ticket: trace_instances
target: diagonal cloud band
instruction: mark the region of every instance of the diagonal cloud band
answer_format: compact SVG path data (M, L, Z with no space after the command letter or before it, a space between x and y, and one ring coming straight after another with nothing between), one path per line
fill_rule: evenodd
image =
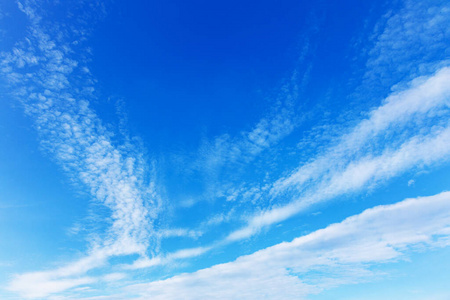
M64 267L49 271L24 274L16 276L11 283L10 289L19 292L25 297L43 297L49 293L58 292L77 285L93 282L92 278L76 278L91 269L104 265L109 257L113 256L135 254L145 254L155 239L152 229L152 223L156 216L160 203L148 171L143 154L128 141L121 145L112 140L113 133L107 130L88 102L92 96L93 87L89 85L80 90L74 83L81 77L91 84L93 80L88 69L83 66L83 62L71 58L71 43L53 37L36 12L35 2L26 1L23 3L19 2L19 7L28 17L30 23L28 33L25 39L14 47L11 52L2 53L0 64L2 74L11 88L11 92L20 102L35 124L45 150L52 154L56 161L72 179L85 185L88 189L94 201L107 207L110 212L109 227L100 239L93 239L87 256Z
M450 128L447 119L450 95L450 68L445 67L428 78L421 78L409 89L403 92L395 94L387 98L384 104L370 113L370 117L359 124L349 133L342 136L338 145L330 149L327 153L300 167L288 176L280 179L273 184L269 192L269 197L277 197L284 196L288 193L294 194L294 200L285 205L278 205L250 217L246 226L231 233L225 240L232 241L246 238L258 232L261 228L287 219L316 203L328 200L340 195L360 190L367 185L391 178L398 175L415 166L430 166L435 163L441 163L448 160L450 156ZM396 127L401 128L420 118L434 118L439 116L435 126L425 135L414 135L396 147L397 141L387 142L382 153L375 155L371 153L364 155L363 151L365 146L382 134L386 135L388 128Z
M360 282L378 275L371 269L371 265L399 261L420 246L420 249L438 247L445 247L449 245L450 229L450 192L444 192L440 194L428 197L409 199L390 205L378 206L312 233L256 252L250 255L240 257L235 261L218 265L192 273L187 273L163 280L129 286L126 291L139 295L136 299L179 299L180 295L185 299L304 299L308 296L339 285ZM321 276L312 276L313 272Z

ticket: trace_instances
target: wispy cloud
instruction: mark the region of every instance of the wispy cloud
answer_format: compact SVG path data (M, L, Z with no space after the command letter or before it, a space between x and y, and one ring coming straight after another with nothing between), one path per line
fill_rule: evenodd
M243 175L249 170L249 166L257 164L267 156L272 156L271 152L278 149L283 140L294 132L303 122L307 114L299 112L304 104L301 94L309 80L309 76L312 66L311 62L305 63L305 59L311 51L308 36L303 39L305 44L298 59L298 65L303 63L307 66L296 67L289 77L284 80L268 98L263 101L270 106L256 122L248 125L245 129L221 134L211 138L207 136L203 138L197 151L189 154L175 155L175 168L180 169L179 176L188 176L197 178L204 187L204 193L193 197L189 197L180 202L182 207L190 207L202 200L209 200L221 198L232 200L247 187L238 187Z
M200 256L210 251L214 247L198 247L196 248L192 248L182 249L166 255L162 255L156 256L152 258L143 257L137 260L130 265L125 265L124 268L127 269L139 269L152 267L166 265L170 264L176 261Z
M239 258L233 262L218 265L192 273L176 276L165 280L133 285L127 288L129 292L141 294L139 299L178 299L181 294L186 299L303 299L307 296L338 285L359 282L378 275L370 267L375 264L393 262L404 258L419 245L421 249L447 245L450 232L450 191L433 196L406 200L392 205L380 206L367 210L360 214L348 218L340 223L334 224L305 236ZM314 271L319 276L311 276Z
M347 134L342 136L339 143L311 162L300 167L288 176L280 179L274 183L269 192L269 197L294 197L293 201L286 205L277 205L250 218L247 226L230 234L228 240L232 241L248 237L258 232L262 227L280 222L294 215L315 203L331 199L336 196L355 191L379 181L386 180L414 167L430 165L448 160L450 152L450 140L448 122L446 118L448 114L448 99L450 95L450 68L444 68L434 75L426 79L422 78L412 85L408 90L394 94L387 98L382 106L372 111L369 118L361 122ZM435 126L423 135L415 135L397 140L383 138L388 134L408 125L410 121L436 117L434 121ZM381 148L382 152L378 154L376 150L368 151L366 146L375 144L375 149ZM403 139L402 144L397 143Z
M251 237L265 228L281 222L313 206L345 194L359 192L411 170L428 168L448 162L450 158L450 69L448 59L449 18L450 6L444 1L432 0L431 4L421 3L416 7L414 1L407 1L397 14L388 14L380 32L376 32L361 90L368 89L377 82L389 92L387 97L361 120L345 127L331 139L331 146L319 149L315 156L299 165L298 160L287 169L271 172L276 160L271 154L284 152L283 140L297 130L303 119L298 113L298 100L309 75L309 66L301 80L295 75L279 94L271 111L247 130L238 131L237 135L224 134L205 140L188 172L206 177L206 195L221 203L195 228L153 226L162 206L155 182L154 170L148 166L144 153L127 135L123 124L119 124L119 136L107 128L89 104L95 97L94 80L78 48L85 37L82 28L76 31L60 26L57 32L44 23L37 10L37 2L29 1L18 2L19 8L29 17L29 29L26 37L9 51L0 54L0 71L27 114L34 122L44 150L51 155L73 181L88 190L94 203L107 209L107 217L100 221L107 225L105 230L93 233L88 237L89 247L84 255L70 263L47 270L13 275L7 288L25 298L47 298L68 290L83 289L96 284L120 281L132 270L168 265L201 256L227 244ZM186 299L217 298L263 299L268 298L292 299L304 297L341 284L357 282L378 275L369 267L374 264L396 261L419 245L425 247L448 246L450 230L450 194L445 192L435 196L406 200L397 204L377 207L302 237L239 258L235 261L149 283L134 284L125 289L126 293L146 299L179 299L181 293ZM162 239L187 237L197 242L191 249L179 242L179 249L171 253L158 252ZM107 268L110 257L137 254L138 258L130 264L120 264L108 274L92 275L94 268ZM227 224L220 234L203 238L214 228ZM251 176L238 176L241 169L250 169ZM187 209L198 200L191 197L183 209ZM252 172L257 163L260 170ZM85 299L102 299L106 296Z
M243 134L244 139L232 138L225 134L203 147L203 156L199 164L207 170L212 170L208 177L213 185L220 182L222 188L212 196L232 201L251 202L246 207L247 215L256 210L257 219L269 209L263 206L278 203L273 207L277 210L292 199L296 202L297 209L286 209L286 215L273 222L279 222L303 209L312 203L325 200L304 200L311 194L321 194L320 186L330 183L332 177L338 178L350 164L356 168L357 162L366 163L373 158L383 159L407 144L410 139L421 139L431 132L433 126L446 127L445 121L448 114L448 83L449 79L448 44L450 18L448 16L450 8L446 1L435 0L417 5L414 1L405 1L399 4L399 8L386 14L377 26L372 38L373 46L369 51L366 72L357 93L361 99L372 97L368 102L377 104L357 126L349 126L341 125L330 138L330 146L317 149L318 153L315 157L273 183L276 158L272 155L260 158L265 161L258 167L266 170L266 174L270 174L270 180L263 174L253 174L258 182L253 182L237 175L239 168L252 168L248 162L244 163L247 152L255 148L246 142L250 132ZM241 162L232 166L231 171L224 176L236 180L222 181L213 173L234 160ZM265 143L264 151L272 153L283 147L282 138L270 143ZM420 159L393 173L386 172L384 179L388 179L398 175L419 163ZM315 140L320 139L322 130L318 130L317 136L303 145L302 151L314 148ZM298 85L293 85L292 92L286 94L297 101L301 94ZM378 107L380 93L371 93L380 85L386 97ZM293 132L300 123L298 118L295 126L286 126L289 131L279 137L285 137ZM369 186L382 178L369 178L360 188ZM290 120L290 117L278 112L277 118ZM258 231L260 227L256 226L256 230L245 229L250 235ZM311 197L332 199L330 192L326 197ZM253 132L259 132L259 124ZM242 209L241 203L235 204ZM303 203L300 209L299 201ZM352 188L346 192L356 190Z
M365 76L365 85L370 87L371 92L367 87L365 91L373 93L380 88L385 90L400 82L405 82L419 76L428 75L445 65L449 65L449 56L448 41L450 37L450 20L449 16L450 4L446 0L417 1L407 0L399 3L400 9L386 14L379 23L373 37L374 46L369 51L369 58L367 62L367 70Z
M448 86L450 79L450 71L449 67L436 68L446 64L437 57L433 69L429 69L426 76L412 77L396 87L382 102L380 106L370 111L367 118L352 127L341 128L341 134L334 137L334 145L324 150L313 159L272 183L267 181L263 183L233 185L219 196L225 197L227 201L241 200L268 204L266 207L236 204L228 211L233 212L233 208L239 207L241 212L230 219L230 214L220 213L203 224L219 224L225 221L235 221L244 216L247 225L230 233L225 240L230 242L247 238L257 233L263 228L283 221L319 202L323 202L344 194L356 192L392 178L412 169L427 167L447 161L449 157L448 114L450 90ZM413 14L412 3L407 2L405 8L393 15L389 15L386 28L375 48L384 48L383 52L386 57L397 48L391 43L381 42L388 31L396 31L396 19L409 18L404 15ZM213 161L221 165L237 152L233 151L241 143L228 143L228 137L219 142L216 150L207 152ZM429 30L436 31L448 18L435 16L446 12L445 3L434 3L441 8L431 8L429 13L414 21L418 23L429 23ZM420 35L410 34L408 40L412 43L421 43L419 38L424 30L420 25L414 29L421 31ZM410 43L403 43L397 46L406 51L410 47ZM377 70L377 63L368 63L369 70ZM266 168L270 168L273 158L269 156ZM371 55L371 62L377 55L375 49ZM266 148L275 146L269 143ZM367 81L362 85L371 85ZM253 149L246 145L245 149ZM215 177L212 182L218 182ZM433 22L436 17L439 21ZM439 36L438 43L442 42ZM291 126L286 127L292 131ZM283 114L278 115L283 119Z
M152 234L152 221L156 216L160 203L153 186L143 154L137 151L131 143L120 144L112 138L114 134L107 130L89 104L88 100L92 98L94 87L90 84L80 87L75 84L80 77L88 78L85 83L92 83L88 69L84 67L84 62L72 58L71 44L53 36L46 26L42 25L33 2L19 3L19 7L28 17L30 22L29 35L9 52L2 54L1 71L11 87L11 91L23 106L26 112L34 121L44 149L53 155L56 161L74 181L82 183L90 192L93 201L107 207L111 213L107 220L109 228L91 241L91 247L86 257L55 270L18 275L12 281L9 288L26 297L44 297L50 293L59 292L72 287L93 282L91 277L78 277L91 269L104 265L111 256L134 254L146 255L156 237Z
M283 88L280 98L284 98L277 101L279 103L266 118L262 118L251 130L247 131L241 132L239 137L233 138L228 135L223 135L218 137L211 143L205 143L200 151L201 155L199 165L203 168L214 170L224 164L243 163L250 161L257 155L291 133L294 128L298 125L299 119L294 112L293 106L298 100L298 87L296 82L296 78L293 78L291 83Z
M105 263L105 257L101 257L97 254L88 257L82 260L78 261L71 265L67 265L66 267L51 271L37 272L27 273L15 276L7 288L7 289L20 295L25 298L42 298L54 293L62 292L66 290L77 286L95 283L99 279L81 275L89 270L100 266ZM85 265L87 261L89 264Z
M400 129L407 131L407 126L411 126L410 121L413 119L417 122L424 119L431 118L442 113L448 113L448 98L450 94L450 89L447 84L450 78L450 68L444 68L428 78L419 78L412 82L411 86L407 90L393 94L384 100L384 104L369 113L369 118L362 121L347 134L339 137L339 143L327 151L325 155L314 160L313 162L299 168L287 177L279 180L274 185L271 193L276 194L294 185L300 186L314 177L309 174L314 173L320 176L326 169L335 169L330 166L338 166L354 159L357 154L361 155L361 152L367 151L367 145L375 142L383 142L387 144L382 146L387 146L395 141L388 139L384 141L379 139L389 135Z
M162 238L181 237L188 237L196 239L202 235L202 232L198 230L191 230L184 228L175 228L171 229L161 229L154 233Z

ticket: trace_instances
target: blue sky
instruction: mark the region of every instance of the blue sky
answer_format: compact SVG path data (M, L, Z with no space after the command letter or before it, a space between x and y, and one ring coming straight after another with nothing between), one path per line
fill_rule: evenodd
M249 299L449 299L450 237L450 4L446 1L200 1L24 1L1 1L0 7L0 299Z

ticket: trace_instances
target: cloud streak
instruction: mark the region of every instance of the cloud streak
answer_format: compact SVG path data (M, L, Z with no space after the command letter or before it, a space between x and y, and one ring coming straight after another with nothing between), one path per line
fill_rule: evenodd
M289 175L276 181L269 191L269 197L283 197L289 195L295 199L286 205L278 205L257 214L249 219L247 226L232 233L227 237L228 242L246 238L258 232L262 227L283 221L316 203L331 199L342 194L358 191L370 184L389 179L402 173L414 167L422 166L428 166L448 160L450 153L450 128L447 120L450 94L450 68L444 68L428 78L419 78L408 90L391 95L385 100L384 104L370 113L368 119L362 121L347 134L343 135L338 144L330 149L323 155L300 167ZM399 145L397 140L384 140L383 136L388 135L389 131L394 131L406 126L410 122L430 118L435 119L435 126L423 135L413 135ZM383 153L377 154L366 150L368 145L381 138Z
M403 259L416 247L425 248L448 246L448 240L450 233L450 191L433 196L406 200L392 205L378 206L346 219L340 223L330 225L325 228L295 239L291 242L286 242L256 252L250 255L241 257L232 262L218 265L192 273L183 274L167 279L149 283L132 285L126 289L141 296L136 299L179 299L180 295L185 299L304 299L309 295L343 284L354 283L378 276L371 268L374 264L393 262ZM320 276L312 276L312 272L316 272Z
M1 62L1 71L11 87L12 93L20 102L35 124L45 150L52 154L55 160L75 182L81 182L90 192L93 201L109 208L110 215L107 220L109 227L99 238L91 239L91 247L87 256L56 270L17 275L10 284L9 289L17 292L24 297L44 297L50 293L60 292L72 287L93 282L92 278L79 276L94 268L104 265L111 256L134 254L145 255L155 239L152 230L152 222L155 218L160 204L152 182L142 153L129 142L121 144L112 139L113 133L107 130L89 104L89 99L93 97L93 86L88 84L81 88L75 84L80 77L88 78L87 83L93 83L88 70L83 65L84 61L78 61L72 58L70 44L62 42L53 37L36 12L36 5L32 2L19 3L19 7L28 17L30 22L29 35L9 52L2 53Z

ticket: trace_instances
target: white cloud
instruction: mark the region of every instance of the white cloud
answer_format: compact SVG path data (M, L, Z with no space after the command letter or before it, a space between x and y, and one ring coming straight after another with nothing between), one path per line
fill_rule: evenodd
M291 242L285 242L237 259L233 262L218 265L192 273L181 274L168 279L130 286L126 289L131 293L139 293L141 299L179 299L181 294L184 299L303 299L307 296L338 285L358 282L369 279L377 275L369 267L375 264L393 262L403 258L417 246L421 249L438 246L441 239L448 238L450 231L450 192L444 192L434 196L405 200L396 204L380 206L367 210L360 214L348 218L344 221L295 239ZM311 272L315 272L321 276L313 276Z
M46 273L40 272L36 272L23 275L12 282L8 288L11 292L12 291L19 293L22 297L27 298L43 298L53 293L58 293L77 286L95 283L96 279L89 277L82 277L67 279L53 279L48 277Z
M124 266L125 269L139 269L165 265L169 264L177 260L186 259L196 257L204 254L212 249L212 247L198 247L196 248L192 248L182 249L175 252L164 255L157 256L150 258L143 257L135 261L133 264Z
M89 283L94 283L100 280L99 278L82 276L88 271L106 265L108 257L114 255L116 250L111 248L93 249L87 256L61 267L52 270L26 273L17 275L14 275L6 289L17 293L26 298L36 298L45 297L53 293L61 292L71 288Z
M205 141L200 150L200 157L197 162L201 169L211 173L216 172L225 165L229 164L233 166L240 163L247 163L252 160L262 152L275 144L288 135L297 127L300 122L300 118L295 112L295 105L298 100L299 87L297 81L297 75L295 71L294 74L288 84L284 85L275 102L275 105L265 118L260 119L250 130L240 132L240 134L234 137L226 134L217 137L211 142Z
M449 105L450 89L448 83L450 79L450 68L447 67L440 70L433 75L427 78L421 78L415 81L410 88L402 92L396 93L386 98L383 105L372 111L369 118L360 122L350 133L342 135L340 143L336 146L328 150L326 154L303 166L285 178L280 179L275 183L271 193L276 194L281 192L287 188L294 186L300 186L312 179L314 179L326 172L331 166L335 167L337 165L332 161L346 162L350 159L364 147L368 143L373 139L382 134L387 135L386 130L407 125L413 117L415 119L432 116L439 110L448 109Z
M270 197L276 197L294 191L294 200L285 205L278 205L250 217L247 226L231 233L227 238L228 242L246 238L258 232L262 227L280 222L296 214L315 203L331 199L339 195L360 190L367 185L392 178L413 167L430 166L436 163L442 163L448 160L450 156L450 129L446 120L439 122L425 135L412 136L397 147L398 140L392 145L386 144L381 154L375 155L371 153L363 155L363 147L378 136L387 134L387 129L404 125L414 119L418 119L421 115L432 116L438 111L443 111L443 115L448 114L448 100L450 96L450 68L443 68L434 75L428 78L422 78L409 89L388 97L383 105L371 112L369 118L361 122L349 133L342 136L338 145L330 149L323 155L297 169L288 176L275 182L270 192Z
M155 234L160 237L162 238L181 237L189 237L195 239L199 238L203 234L202 231L196 230L191 230L183 228L173 228L171 229L162 229L158 230Z
M450 4L444 0L417 1L411 0L405 0L400 3L400 9L394 14L390 12L379 22L377 31L374 36L374 45L369 52L370 56L367 65L365 85L369 87L371 93L379 87L387 88L401 81L409 80L419 76L432 74L436 69L450 64L449 58L450 52L447 42L450 38L450 17L449 19Z
M190 197L186 200L181 200L181 206L189 207L201 200L210 200L224 197L231 199L235 190L236 178L251 164L269 154L281 141L292 133L302 123L304 116L298 112L299 91L308 79L306 73L302 80L298 80L298 71L294 71L292 77L281 88L276 96L272 101L270 109L255 123L249 128L233 133L225 133L210 139L203 139L197 153L185 157L181 155L175 156L176 160L175 168L179 169L180 176L188 175L192 177L199 177L201 181L206 187L204 192L196 197Z
M83 275L90 270L106 265L111 256L138 254L142 257L124 269L137 269L169 264L175 261L199 256L211 250L214 246L185 249L151 258L146 255L155 239L179 236L200 237L201 231L182 229L166 229L153 233L152 222L156 217L160 204L142 154L129 143L120 146L88 104L93 92L92 79L86 66L71 56L70 44L60 44L45 29L29 2L20 8L30 17L31 25L27 39L15 48L1 56L0 69L8 80L29 115L35 122L45 148L73 179L86 185L95 201L110 209L109 229L94 240L87 256L51 271L32 272L14 276L8 288L24 297L44 297L76 287L101 281L121 280L125 274L115 273L96 278ZM189 298L237 298L236 291L241 299L294 298L310 295L330 286L356 281L374 274L362 264L383 262L398 258L412 245L419 243L444 246L449 244L448 216L444 215L448 208L448 192L432 197L405 201L396 205L379 207L304 237L263 250L230 263L148 284L134 285L130 290L142 294L145 300L151 295L158 299L178 299L180 294ZM263 227L285 220L314 203L327 200L342 194L358 191L365 187L390 178L415 167L431 166L448 160L450 152L450 128L447 120L450 95L450 68L444 67L431 76L417 78L403 92L395 92L369 114L368 118L340 137L336 146L282 178L269 187L231 188L230 200L240 193L243 198L294 199L289 203L281 202L250 217L246 226L230 234L226 241L234 241L254 235ZM224 134L203 147L199 164L212 174L227 164L247 163L292 132L298 121L291 106L298 94L296 85L286 90L284 103L248 131L243 131L236 139ZM405 17L395 17L380 37L368 65L374 69L365 77L390 71L377 69L389 56L384 51L395 46L396 26L402 30ZM434 52L449 35L448 18L444 17L448 10L445 4L438 10L428 9L423 39L430 32L443 30ZM220 213L200 225L201 229L229 221L238 213L232 207L228 214ZM418 70L409 75L428 74L446 61L418 66L428 71ZM88 84L81 90L71 84L80 73ZM327 276L314 282L311 276L301 276L311 270L322 272ZM421 126L413 123L433 119L433 126ZM415 38L413 26L409 25L406 37ZM415 43L402 41L402 51ZM391 133L406 129L399 139ZM432 239L437 233L446 236L438 241ZM408 125L418 130L406 131ZM413 24L410 13L407 24Z
M127 275L123 273L112 273L102 276L102 280L108 282L112 282L121 280L125 278L126 278Z
M44 149L53 155L56 161L75 182L82 183L87 188L95 202L103 205L109 209L111 214L107 221L110 226L106 232L100 233L100 239L93 239L88 255L84 258L51 271L27 273L15 276L8 287L25 297L43 297L76 286L93 282L93 278L80 276L91 269L105 265L109 257L139 253L144 256L156 238L152 232L152 221L156 216L160 202L154 190L143 155L129 141L122 144L112 139L113 133L107 130L100 119L91 108L87 99L92 99L92 80L86 73L84 62L73 59L70 44L51 36L52 31L42 24L40 17L36 14L34 2L26 1L18 6L29 18L31 24L29 28L27 37L10 52L1 54L0 66L2 73L8 81L12 92L21 103L27 113L35 123ZM82 77L86 84L80 87L76 84Z

